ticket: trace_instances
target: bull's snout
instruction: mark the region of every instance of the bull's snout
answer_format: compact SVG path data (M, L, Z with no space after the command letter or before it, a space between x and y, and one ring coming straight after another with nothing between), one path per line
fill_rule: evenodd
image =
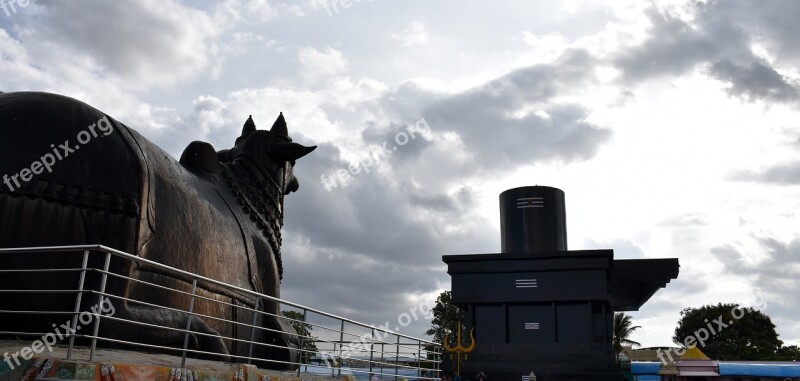
M285 190L285 194L288 195L289 193L297 191L299 188L299 180L294 176L292 176L292 178L287 185Z

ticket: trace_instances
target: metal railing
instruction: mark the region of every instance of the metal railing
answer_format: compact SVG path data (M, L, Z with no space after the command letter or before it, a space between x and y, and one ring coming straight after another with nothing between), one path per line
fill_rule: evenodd
M30 310L0 309L0 322L9 321L2 316L19 315L37 317L62 315L72 317L65 334L59 333L59 346L67 340L67 360L75 358L76 338L89 346L88 360L93 361L98 347L121 347L181 355L181 368L185 367L187 357L198 357L243 363L270 364L297 369L298 375L302 372L336 375L349 373L361 378L439 379L442 349L438 343L402 334L383 327L377 327L181 270L101 245L78 245L0 249L0 277L47 276L51 274L76 274L75 289L40 289L16 285L12 288L0 286L0 299L9 295L39 297L44 294L74 295L74 308L68 311ZM99 308L85 309L89 297L96 297L98 307L105 302L115 305L140 306L185 314L186 322L181 328L148 323L106 314ZM104 319L133 328L162 330L183 335L182 347L126 340L102 335L101 326ZM190 299L185 310L107 291L109 281L119 281L156 289L163 293ZM81 262L81 267L47 268L7 268L2 261L3 255L17 254L36 255L46 253L77 256L75 263ZM255 339L258 331L294 336L300 344L296 349L300 354L298 361L286 361L254 355L254 348L263 347L282 349L285 345L260 342ZM190 283L190 292L116 273L109 270L113 257L152 269L174 281ZM190 337L208 337L246 346L248 354L224 354L189 348ZM192 329L193 318L229 327L231 332L250 330L249 340L234 335L220 336ZM222 311L234 311L233 316L252 316L252 320L246 322L225 316L214 316L194 311L197 302L218 305ZM222 300L197 293L200 284L206 289L224 290L228 294L242 296L255 304ZM286 332L257 325L259 317L283 320L295 328L296 332ZM45 338L50 333L9 330L5 323L0 325L0 338L28 336ZM270 303L278 305L279 314L267 312L263 306ZM80 324L91 324L91 333L79 333Z

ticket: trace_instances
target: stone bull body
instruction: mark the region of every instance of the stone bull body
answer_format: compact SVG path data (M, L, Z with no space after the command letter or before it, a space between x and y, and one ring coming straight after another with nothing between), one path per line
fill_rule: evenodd
M295 161L315 149L291 142L282 114L270 131L258 131L250 118L233 148L216 152L208 143L192 142L178 161L128 127L92 107L71 98L45 93L22 92L0 94L0 175L4 175L0 190L0 248L87 244L101 244L183 270L278 298L282 269L280 253L283 196L299 188L292 171ZM184 313L111 298L117 319L102 319L100 335L110 339L181 348L184 333L125 323L117 318L183 330L189 317ZM191 316L191 331L189 349L222 354L220 358L237 360L237 356L249 356L250 346L237 340L251 340L252 329L216 319L203 319ZM254 357L277 360L263 365L279 369L299 359L298 342L293 329L283 319L259 315L256 325L270 330L255 330L255 341L272 345L252 347ZM255 308L256 302L251 296L199 282L194 307L196 313L251 325L253 313L232 306ZM107 294L185 310L189 303L189 297L118 277L108 277ZM0 274L0 289L76 290L79 273ZM0 296L0 310L53 311L73 311L75 300L73 294L11 294ZM191 279L164 273L155 268L113 258L109 272L190 293ZM41 268L80 268L81 255L49 254L0 254L0 269ZM50 332L52 323L61 323L70 316L6 314L0 313L0 332ZM85 289L99 289L100 274L88 273ZM259 310L280 316L278 304L260 302ZM103 268L103 257L92 255L89 267ZM87 311L98 300L87 295L80 310ZM99 341L100 346L118 346L112 341Z

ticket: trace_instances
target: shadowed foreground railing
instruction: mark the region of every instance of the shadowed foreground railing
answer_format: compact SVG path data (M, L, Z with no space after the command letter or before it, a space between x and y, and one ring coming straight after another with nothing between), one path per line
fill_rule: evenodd
M439 344L399 333L386 326L369 325L181 270L100 245L16 248L0 249L0 260L7 254L31 254L31 263L42 263L32 259L44 253L76 256L76 263L83 263L79 268L8 268L0 262L0 277L16 276L34 279L60 273L73 273L77 284L67 289L37 289L33 281L0 288L0 299L12 295L25 298L37 298L44 294L58 294L74 300L74 309L69 311L55 311L0 309L0 322L9 322L9 316L52 316L53 328L64 315L72 322L63 324L63 332L58 331L58 343L50 346L67 346L67 360L94 360L98 342L110 343L107 347L123 346L127 349L162 352L181 356L181 368L185 367L187 357L199 357L243 363L273 363L298 367L296 372L337 375L350 374L362 379L371 378L439 379L442 349ZM276 317L292 325L298 333L289 333L300 341L300 358L297 363L259 357L253 354L255 346L280 347L276 345L253 341L256 330L279 332L271 329L255 325L257 315ZM191 330L191 316L206 320L215 320L239 329L250 330L252 339L246 340L232 336L220 336L223 340L236 342L249 348L249 355L222 354L189 349L189 338L193 335L214 336ZM188 318L185 328L160 326L117 317L100 308L105 300L117 305L124 303L185 313ZM99 334L103 320L114 320L132 329L160 329L183 333L183 347L176 347L116 339ZM186 309L177 309L107 292L106 286L111 278L156 289L189 299ZM157 269L160 274L191 282L191 293L143 281L108 271L112 257ZM224 317L195 313L194 306L196 301L221 304L221 309L234 309L253 318L250 324ZM220 289L255 300L255 307L213 299L197 293L198 283ZM48 335L55 336L52 332L21 332L3 323L0 327L0 337L28 337L33 342ZM88 344L88 359L75 359L76 338ZM266 303L277 303L283 315L277 315L258 309ZM90 297L96 299L98 308L82 309ZM87 282L89 276L100 282ZM87 283L99 284L96 290ZM105 263L94 268L92 263ZM80 324L87 325L82 333Z

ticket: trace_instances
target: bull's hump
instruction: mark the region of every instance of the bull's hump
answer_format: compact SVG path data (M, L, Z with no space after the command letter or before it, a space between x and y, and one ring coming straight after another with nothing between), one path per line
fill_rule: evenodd
M192 141L183 152L179 161L182 166L199 177L207 179L218 179L222 173L223 169L217 154L212 145L206 142L198 141Z

